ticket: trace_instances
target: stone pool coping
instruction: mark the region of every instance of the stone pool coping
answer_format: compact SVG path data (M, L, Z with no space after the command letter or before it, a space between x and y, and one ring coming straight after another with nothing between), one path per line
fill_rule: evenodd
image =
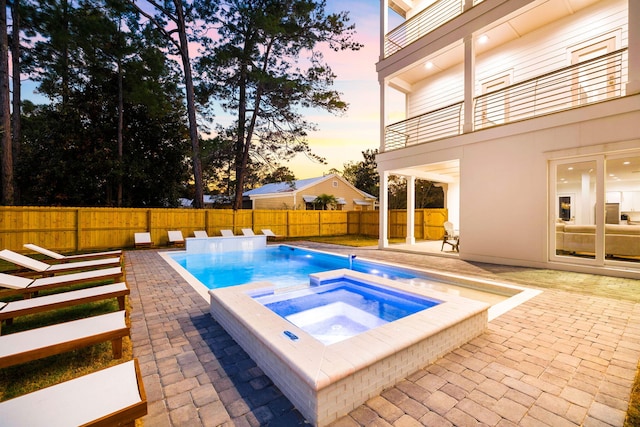
M431 308L370 330L340 342L325 345L253 299L251 295L275 290L275 286L267 281L211 290L211 314L271 378L311 423L325 425L345 414L382 390L482 333L486 329L489 304L368 274L343 269L313 274L314 279L325 280L344 277L381 285L443 302ZM300 338L294 341L284 335L287 330Z

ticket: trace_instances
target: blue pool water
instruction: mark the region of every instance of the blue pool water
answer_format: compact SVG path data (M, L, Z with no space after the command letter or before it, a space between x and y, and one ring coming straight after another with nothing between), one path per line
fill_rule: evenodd
M377 275L389 278L412 278L416 275L402 269L383 266L373 263L338 255L326 254L283 245L279 245L247 252L205 253L189 254L185 252L170 254L173 259L208 288L214 289L260 281L268 281L279 287L309 283L309 274L342 268L350 268L350 263L353 270Z
M354 278L342 277L322 282L305 289L276 293L258 294L252 297L275 313L308 333L326 345L336 343L371 329L433 307L442 302ZM290 339L297 340L297 336L288 330L284 332Z
M336 302L342 302L358 309L362 310L388 322L399 319L436 305L438 301L433 300L406 293L402 293L388 288L371 285L348 278L342 278L337 282L329 284L323 284L312 287L310 291L289 292L286 299L281 299L283 294L278 294L271 297L261 297L255 298L268 308L285 318L291 315Z

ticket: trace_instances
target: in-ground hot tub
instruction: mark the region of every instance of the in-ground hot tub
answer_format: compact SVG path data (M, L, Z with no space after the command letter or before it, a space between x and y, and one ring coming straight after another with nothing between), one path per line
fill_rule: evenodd
M376 276L344 269L312 274L309 286L288 291L276 290L272 283L262 282L211 290L211 314L242 347L290 400L309 422L321 426L326 425L355 408L388 387L480 334L486 328L489 304L428 289L420 288ZM414 302L430 301L429 306L395 320L373 319L366 315L355 315L350 303L332 301L324 305L309 307L289 315L303 318L293 319L300 327L265 306L276 302L281 303L322 291L323 286L344 282L377 291L382 290L400 298L404 297ZM357 329L366 329L350 336L326 340L327 330L332 336L333 327L346 316L348 324L358 323ZM326 324L318 339L303 329L308 325Z

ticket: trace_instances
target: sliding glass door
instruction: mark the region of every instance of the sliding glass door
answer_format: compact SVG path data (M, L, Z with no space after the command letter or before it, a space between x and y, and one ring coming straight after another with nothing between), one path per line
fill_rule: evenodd
M601 265L608 263L640 263L640 152L594 156L560 160L551 162L550 177L551 186L550 213L550 258L555 261Z

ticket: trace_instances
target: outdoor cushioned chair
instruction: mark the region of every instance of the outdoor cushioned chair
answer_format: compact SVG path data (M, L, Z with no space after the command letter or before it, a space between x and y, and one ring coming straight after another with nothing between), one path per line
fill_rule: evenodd
M243 235L246 236L255 236L255 235L252 229L244 228L242 230Z
M52 275L90 269L103 268L119 266L121 262L120 257L82 261L60 264L48 264L30 257L18 253L5 249L0 252L0 259L7 261L32 271L28 272L24 275Z
M121 281L123 276L121 267L114 267L112 268L86 271L48 277L44 277L35 279L0 273L0 287L9 288L6 290L0 291L0 293L3 297L15 295L21 295L25 298L29 298L34 294L42 290L63 287L90 282L110 280L117 281Z
M76 305L113 298L117 298L120 311L125 309L125 296L130 294L130 290L124 282L117 283L99 286L72 291L59 293L30 299L7 302L0 302L0 326L2 321L6 321L7 325L10 325L15 317L44 312L70 306Z
M138 360L135 359L113 366L61 383L32 392L0 403L0 418L4 427L40 426L54 427L65 426L135 426L135 420L147 415L147 399L143 383Z
M134 233L134 243L136 248L143 247L149 247L153 246L153 242L151 239L151 234L148 232L137 232L139 233Z
M71 255L64 255L39 246L37 245L28 243L23 245L24 247L54 259L60 262L71 262L102 258L115 257L122 257L122 250L117 250L101 252L87 253Z
M0 336L0 368L16 365L107 341L111 341L113 357L117 359L122 358L122 338L131 334L125 320L126 312L125 310L105 314L28 330L7 335Z
M183 246L185 245L185 241L182 232L179 230L171 230L173 231L168 231L168 240L169 244L172 244L176 246Z
M459 252L459 235L455 232L453 223L448 221L444 223L445 233L443 237L442 247L441 248L441 252L444 248L444 245L447 244L451 246L453 250Z
M277 235L270 229L263 229L261 230L264 235L267 236L267 239L272 239L274 240L283 238L285 237L281 235Z
M204 230L195 230L194 233L194 237L199 238L207 238L209 237L206 231Z
M232 230L224 229L219 231L223 237L235 237Z

